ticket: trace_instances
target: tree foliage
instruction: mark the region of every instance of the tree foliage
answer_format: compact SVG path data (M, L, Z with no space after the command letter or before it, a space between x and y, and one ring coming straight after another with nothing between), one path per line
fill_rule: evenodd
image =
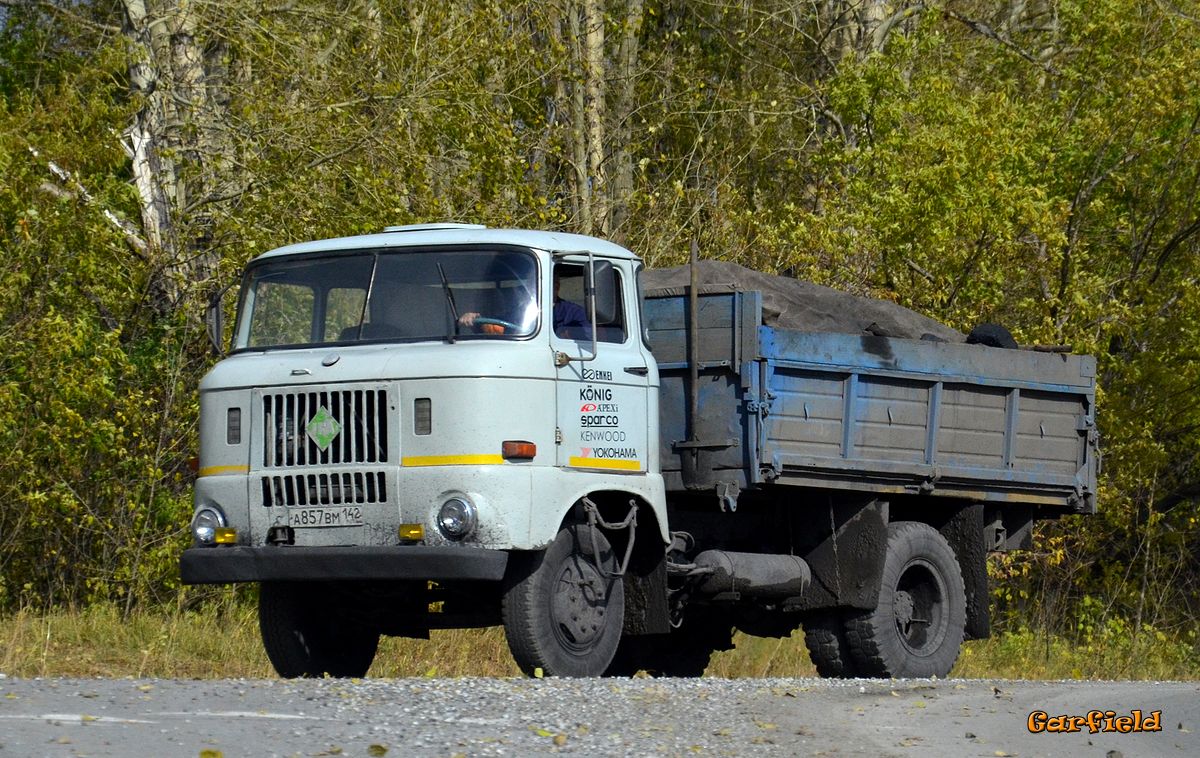
M1026 343L1066 344L1099 357L1105 464L1100 516L1044 528L1041 550L998 563L1005 623L1059 625L1067 618L1193 626L1200 613L1200 415L1187 400L1200 382L1200 287L1196 276L1200 239L1200 10L1192 3L1060 0L910 2L731 0L469 0L464 2L128 0L55 2L0 1L1 322L9 346L0 362L0 430L7 454L0 463L0 604L151 600L175 589L174 564L189 510L186 461L194 447L195 383L207 364L199 322L200 304L252 256L284 242L376 230L385 224L447 219L592 232L622 241L655 265L680 263L693 239L704 254L900 302L964 330L981 321L1001 321Z

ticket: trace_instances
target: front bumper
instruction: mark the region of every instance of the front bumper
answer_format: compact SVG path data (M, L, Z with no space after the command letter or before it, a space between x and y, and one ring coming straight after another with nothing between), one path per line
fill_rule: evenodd
M328 547L264 546L197 547L185 550L180 561L181 579L184 584L216 584L265 581L362 580L464 580L497 581L503 579L509 556L507 551L477 548L414 545L410 546L332 546Z

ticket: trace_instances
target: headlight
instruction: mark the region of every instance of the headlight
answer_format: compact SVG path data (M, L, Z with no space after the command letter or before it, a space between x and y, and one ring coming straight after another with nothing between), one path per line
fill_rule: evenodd
M191 528L195 541L202 545L213 545L216 541L217 530L226 526L226 519L219 509L212 507L204 507L197 511L193 519Z
M439 529L448 539L455 540L463 539L473 531L477 522L477 513L473 504L464 497L452 497L443 504L438 514L437 524Z

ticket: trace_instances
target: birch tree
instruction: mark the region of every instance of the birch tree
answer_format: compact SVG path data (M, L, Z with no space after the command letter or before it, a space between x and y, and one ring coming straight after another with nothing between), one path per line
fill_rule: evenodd
M216 184L214 174L228 167L228 152L222 144L223 112L219 94L226 86L223 66L206 66L204 43L199 34L200 7L190 0L121 0L124 13L122 29L129 47L129 77L131 96L139 106L124 134L138 196L147 249L157 269L152 292L154 310L166 314L179 306L190 283L207 281L216 269L217 259L204 243L210 238L206 214L192 212L213 201Z

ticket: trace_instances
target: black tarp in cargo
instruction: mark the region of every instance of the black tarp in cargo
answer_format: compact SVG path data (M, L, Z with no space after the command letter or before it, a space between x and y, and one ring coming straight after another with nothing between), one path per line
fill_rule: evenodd
M728 261L703 260L698 263L698 278L703 292L758 291L762 292L763 320L765 325L801 331L875 335L919 339L926 335L953 342L964 342L964 335L932 319L892 302L847 294L828 287L786 277L758 272ZM690 268L686 266L644 270L642 280L646 296L685 296L690 282Z

